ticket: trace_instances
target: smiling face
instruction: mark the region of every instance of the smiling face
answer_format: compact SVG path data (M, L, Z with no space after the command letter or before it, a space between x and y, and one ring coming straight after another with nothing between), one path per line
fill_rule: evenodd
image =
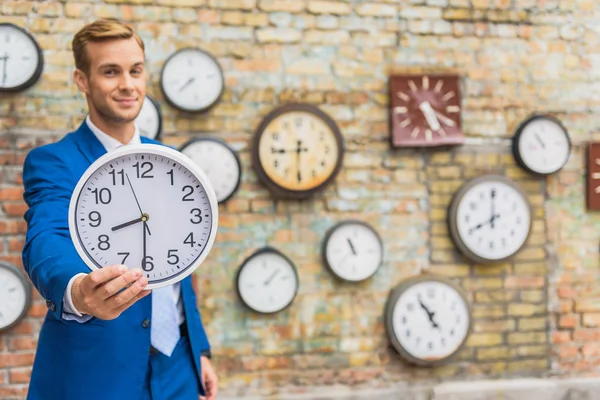
M77 69L74 75L75 82L81 91L86 94L90 115L100 129L111 126L133 123L141 109L146 91L144 61L144 51L133 37L128 39L118 39L99 42L88 42L86 51L91 64L88 73Z

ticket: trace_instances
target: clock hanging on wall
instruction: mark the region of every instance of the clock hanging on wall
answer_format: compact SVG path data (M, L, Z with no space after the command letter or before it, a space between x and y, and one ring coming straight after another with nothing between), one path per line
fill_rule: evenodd
M459 84L459 77L455 75L392 75L389 84L391 133L390 138L392 147L427 147L453 145L461 145L464 141L464 137L461 127L461 96Z
M31 303L32 292L29 280L23 271L16 266L0 260L0 331L6 330L15 325L26 316Z
M140 135L156 140L160 140L162 131L162 118L160 106L154 99L147 95L145 98L140 112L136 118L135 122L140 131Z
M488 264L507 260L519 251L525 244L530 233L532 221L532 213L530 204L524 191L514 182L503 176L490 174L475 178L463 185L454 195L448 213L448 220L450 235L455 244L462 253L474 262L481 264Z
M308 104L288 104L274 109L263 119L254 135L252 149L252 165L258 177L276 196L299 199L304 199L323 189L335 179L341 167L344 153L343 138L335 121L316 106Z
M441 364L450 360L463 348L471 332L472 320L470 306L462 290L450 280L442 277L431 275L424 275L407 279L391 290L386 303L384 313L386 333L393 348L406 360L419 366L433 366Z
M32 35L27 32L23 29L11 23L0 23L0 66L0 91L9 92L15 92L24 90L28 88L38 81L42 73L43 67L43 55L39 45Z

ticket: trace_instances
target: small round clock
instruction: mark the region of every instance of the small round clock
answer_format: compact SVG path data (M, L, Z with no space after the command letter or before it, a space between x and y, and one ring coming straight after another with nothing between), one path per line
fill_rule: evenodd
M513 138L512 145L513 156L518 164L526 170L532 173L540 175L548 175L557 172L567 163L571 150L571 143L567 130L558 119L547 115L534 115L525 120L518 128Z
M215 193L208 179L201 169L187 157L169 147L152 144L126 145L99 158L88 168L80 179L72 195L69 211L69 226L72 240L83 261L93 270L117 264L141 268L148 280L148 289L170 285L183 279L194 271L205 259L215 240L218 218L218 206Z
M218 102L224 90L225 82L221 66L213 56L199 48L185 48L176 52L167 59L161 71L161 88L167 102L180 110L190 112L199 112L206 111Z
M382 263L383 259L383 244L379 235L369 224L356 220L346 220L332 227L326 234L323 244L322 254L325 264L332 273L339 278L346 281L357 282L367 279L375 273Z
M25 317L30 306L32 293L28 278L20 268L0 260L0 331L6 330L17 324L21 319Z
M335 122L326 114L317 107L309 104L289 104L274 109L264 118L254 135L252 153L253 168L264 185L277 196L299 199L306 198L321 190L333 181L341 167L344 153L343 138Z
M472 320L470 307L466 298L461 289L451 281L442 277L423 275L407 279L391 290L385 306L385 327L388 338L394 349L406 360L419 366L432 366L442 364L448 361L462 349L471 331Z
M190 140L182 145L180 151L194 161L205 173L208 177L215 191L219 203L223 203L230 199L237 190L240 184L242 171L240 159L235 151L225 142L215 138L196 138Z
M162 131L162 116L159 103L147 95L144 100L141 110L136 119L135 122L140 131L140 135L156 140L160 140Z
M530 233L532 216L531 208L526 195L515 182L503 176L490 174L473 179L461 187L454 195L449 209L448 220L451 237L458 248L465 256L479 264L487 264L506 260L518 252L525 243Z
M39 46L34 37L23 29L11 23L0 23L0 37L2 41L2 45L0 48L0 91L11 92L21 91L31 86L40 78L43 68L43 55Z
M239 297L246 306L257 312L265 314L275 313L283 310L289 306L295 298L299 285L299 281L296 268L291 260L278 250L267 246L257 251L246 259L239 269L236 278L236 286Z

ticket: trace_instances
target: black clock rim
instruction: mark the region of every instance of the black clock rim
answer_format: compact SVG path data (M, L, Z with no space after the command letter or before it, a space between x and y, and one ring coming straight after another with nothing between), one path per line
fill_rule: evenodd
M448 210L447 223L452 241L461 253L470 260L478 264L485 265L492 265L501 263L511 259L523 249L527 243L531 234L533 221L533 212L531 204L525 191L514 181L502 175L494 174L487 174L473 178L463 184L460 188L453 196ZM462 240L457 225L458 221L457 214L459 204L466 193L474 186L486 181L496 181L510 186L518 192L524 199L529 211L530 221L527 234L521 246L515 250L512 254L500 259L486 259L472 252Z
M557 124L564 134L567 140L568 148L568 154L570 154L572 149L572 144L569 133L566 128L558 118L548 114L538 113L531 115L521 122L512 138L512 154L517 164L526 171L535 175L542 176L546 176L551 175L561 170L567 163L569 158L568 156L564 163L555 170L545 173L536 171L526 164L519 150L519 145L522 134L526 127L532 122L539 119L545 119Z
M31 41L36 49L38 56L38 62L35 70L32 76L25 82L17 86L8 88L0 87L0 92L6 92L10 93L22 91L34 85L39 79L43 71L44 63L43 53L38 43L33 35L23 28L19 26L12 23L4 22L0 23L0 27L4 26L8 26L18 30L25 34Z
M384 323L387 337L390 343L400 356L409 362L420 367L429 367L443 365L453 360L465 346L468 339L472 332L473 326L473 317L471 305L468 300L464 290L460 286L450 279L442 276L431 274L424 274L407 278L392 288L389 293L385 304L384 313ZM404 349L394 334L393 321L393 313L396 302L404 292L414 285L424 281L436 281L454 288L466 305L469 317L469 324L466 334L461 343L450 355L438 360L425 360L417 358Z
M251 311L263 315L272 315L286 310L292 305L298 293L300 282L296 266L292 260L281 251L271 246L266 245L258 249L245 259L238 269L235 276L234 284L238 298L245 307ZM241 273L250 260L265 253L273 253L283 258L291 267L296 279L297 284L293 295L289 302L283 307L277 310L269 312L265 312L254 309L249 304L245 302L240 290L240 281Z
M151 96L147 94L145 96L153 105L156 108L158 116L158 124L156 136L153 138L149 138L158 141L162 141L162 133L163 123L162 112L161 107L158 101Z
M208 111L219 103L224 93L225 87L225 79L222 67L216 58L208 52L198 47L194 47L190 46L179 49L169 56L165 61L162 66L160 74L160 87L163 97L168 104L181 111L189 113L203 113ZM214 62L217 67L223 83L219 94L212 103L207 106L199 108L187 108L179 105L167 95L164 85L164 79L163 79L165 68L172 59L180 53L186 51L192 51L201 52Z
M301 200L306 199L321 191L335 180L341 169L345 152L344 140L340 130L336 122L326 113L316 106L308 103L288 103L274 108L262 119L253 136L251 154L252 166L259 179L271 192L276 197L286 199L292 199ZM274 119L283 114L298 111L310 113L323 120L333 133L339 150L339 156L336 161L336 164L330 176L319 185L310 189L297 191L284 188L279 185L270 178L263 167L260 160L259 153L259 143L267 127Z
M242 177L243 172L240 158L236 151L226 142L224 140L213 137L197 137L190 139L180 146L179 151L182 152L187 147L197 142L204 141L210 141L218 143L222 145L233 154L237 164L239 173L236 185L230 194L222 200L217 202L220 204L223 204L230 200L238 190L241 185Z
M323 263L332 274L335 277L341 281L352 283L357 283L366 281L370 279L376 274L383 264L384 256L384 246L381 237L376 229L368 223L364 221L356 219L347 219L337 223L328 229L322 242L321 250ZM347 225L361 225L373 232L377 239L381 249L382 257L377 267L373 272L373 273L365 278L357 280L347 279L336 273L334 268L331 265L327 257L327 247L332 235L337 231L335 230Z
M23 271L19 268L13 264L7 262L3 260L0 260L0 269L5 269L14 274L18 279L24 288L25 290L25 305L23 309L17 318L7 326L0 328L0 332L6 331L18 324L23 318L25 318L31 305L32 299L32 290L29 279Z

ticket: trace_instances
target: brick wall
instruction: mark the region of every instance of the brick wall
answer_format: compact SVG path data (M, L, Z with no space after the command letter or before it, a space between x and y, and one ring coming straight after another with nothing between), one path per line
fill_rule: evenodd
M398 381L431 382L442 379L596 374L600 360L600 291L597 287L600 218L584 208L585 143L600 138L600 29L600 4L594 0L418 0L356 1L267 0L92 0L84 1L2 1L0 22L13 22L33 32L44 51L46 63L41 81L27 91L0 99L0 257L19 264L24 235L21 164L29 148L55 139L78 126L86 112L85 102L72 83L70 40L80 25L97 17L119 17L133 22L145 40L150 78L148 92L162 102L166 142L175 145L203 132L224 138L239 151L245 170L241 190L221 209L218 239L205 266L196 274L200 305L225 393L236 395L300 391L321 385L385 386ZM338 121L348 148L340 177L323 193L307 202L273 201L250 170L249 143L258 122L274 106L293 100L316 104ZM415 368L401 361L386 341L381 313L389 289L403 279L426 270L452 277L466 290L474 311L474 332L460 356L451 364L433 369ZM533 232L525 248L511 262L493 267L472 265L456 251L449 238L445 218L451 195L466 179L488 172L498 172L518 180L527 192L534 209ZM450 150L390 150L388 145L387 76L399 72L456 72L462 76L464 130L469 137L465 146ZM157 79L163 62L176 48L197 45L216 55L226 73L227 89L220 104L205 115L189 115L172 110L161 98ZM238 302L232 282L240 262L265 243L279 248L297 263L301 282L299 294L289 310L269 317L250 314ZM356 285L340 284L321 266L320 247L324 232L336 221L353 217L370 221L384 237L386 261L372 280ZM515 165L508 147L515 128L531 112L549 112L560 118L569 130L574 145L571 160L561 172L544 180L525 173ZM25 395L38 333L46 309L38 294L26 320L0 336L0 397Z

